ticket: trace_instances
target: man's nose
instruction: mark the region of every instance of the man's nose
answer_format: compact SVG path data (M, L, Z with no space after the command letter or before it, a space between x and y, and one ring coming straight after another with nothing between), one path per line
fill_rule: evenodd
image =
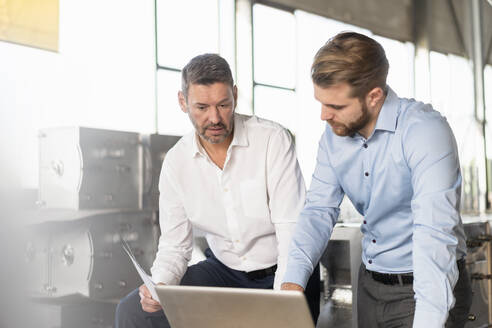
M324 107L322 107L321 112L320 118L324 121L331 120L334 118L334 114L333 111L328 108Z
M211 107L209 111L209 121L213 124L217 124L221 121L219 113L219 109L215 107Z

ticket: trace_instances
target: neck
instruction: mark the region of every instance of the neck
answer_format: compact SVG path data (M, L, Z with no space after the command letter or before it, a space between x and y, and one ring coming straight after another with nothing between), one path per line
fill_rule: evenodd
M224 167L227 155L227 151L232 141L233 133L232 133L222 142L217 144L213 144L204 140L199 136L199 141L202 146L207 153L210 159L222 170Z
M375 107L369 110L371 116L369 122L360 130L357 132L361 135L366 139L368 139L372 134L374 130L381 110L385 100L386 96L387 95L384 95L381 100L377 103Z
M233 137L233 133L231 133L225 140L220 143L214 144L209 142L205 140L201 137L198 138L201 145L207 152L209 155L213 154L217 154L226 153L232 141Z

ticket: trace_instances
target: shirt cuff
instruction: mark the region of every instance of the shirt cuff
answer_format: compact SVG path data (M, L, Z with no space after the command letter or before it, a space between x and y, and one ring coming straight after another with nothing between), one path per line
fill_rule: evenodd
M303 269L299 266L288 266L284 275L282 283L294 283L299 285L305 289L311 274L308 270Z
M178 285L180 282L181 278L176 277L175 275L170 272L166 271L159 270L159 272L153 272L152 275L152 281L157 284L159 283L163 283L167 285Z
M445 314L439 312L431 311L424 309L425 305L419 306L417 304L415 311L414 319L413 324L413 328L419 328L423 327L434 328L439 328L444 327L445 323L447 319L447 313L443 313Z

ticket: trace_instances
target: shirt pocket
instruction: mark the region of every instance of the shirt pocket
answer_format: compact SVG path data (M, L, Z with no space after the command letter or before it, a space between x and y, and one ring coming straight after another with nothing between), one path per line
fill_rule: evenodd
M261 180L250 179L240 182L240 192L243 211L245 216L249 217L253 217L260 218L269 217L269 210L267 198L267 193L265 183Z

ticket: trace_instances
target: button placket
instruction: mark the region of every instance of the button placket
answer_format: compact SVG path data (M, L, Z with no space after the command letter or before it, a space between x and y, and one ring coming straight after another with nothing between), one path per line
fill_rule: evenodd
M368 161L367 159L369 155L367 151L366 152L367 147L368 149L367 140L363 138L361 139L362 143L361 151L363 151L362 155L363 159L363 171L364 179L370 176L369 170ZM367 179L366 179L366 183L367 183Z
M225 210L226 214L226 218L228 225L228 229L231 236L231 240L235 241L240 239L239 230L239 224L236 213L234 209L234 196L229 186L227 174L223 171L221 171L220 185L223 191L222 194L223 203ZM233 247L238 246L237 243L232 242Z

